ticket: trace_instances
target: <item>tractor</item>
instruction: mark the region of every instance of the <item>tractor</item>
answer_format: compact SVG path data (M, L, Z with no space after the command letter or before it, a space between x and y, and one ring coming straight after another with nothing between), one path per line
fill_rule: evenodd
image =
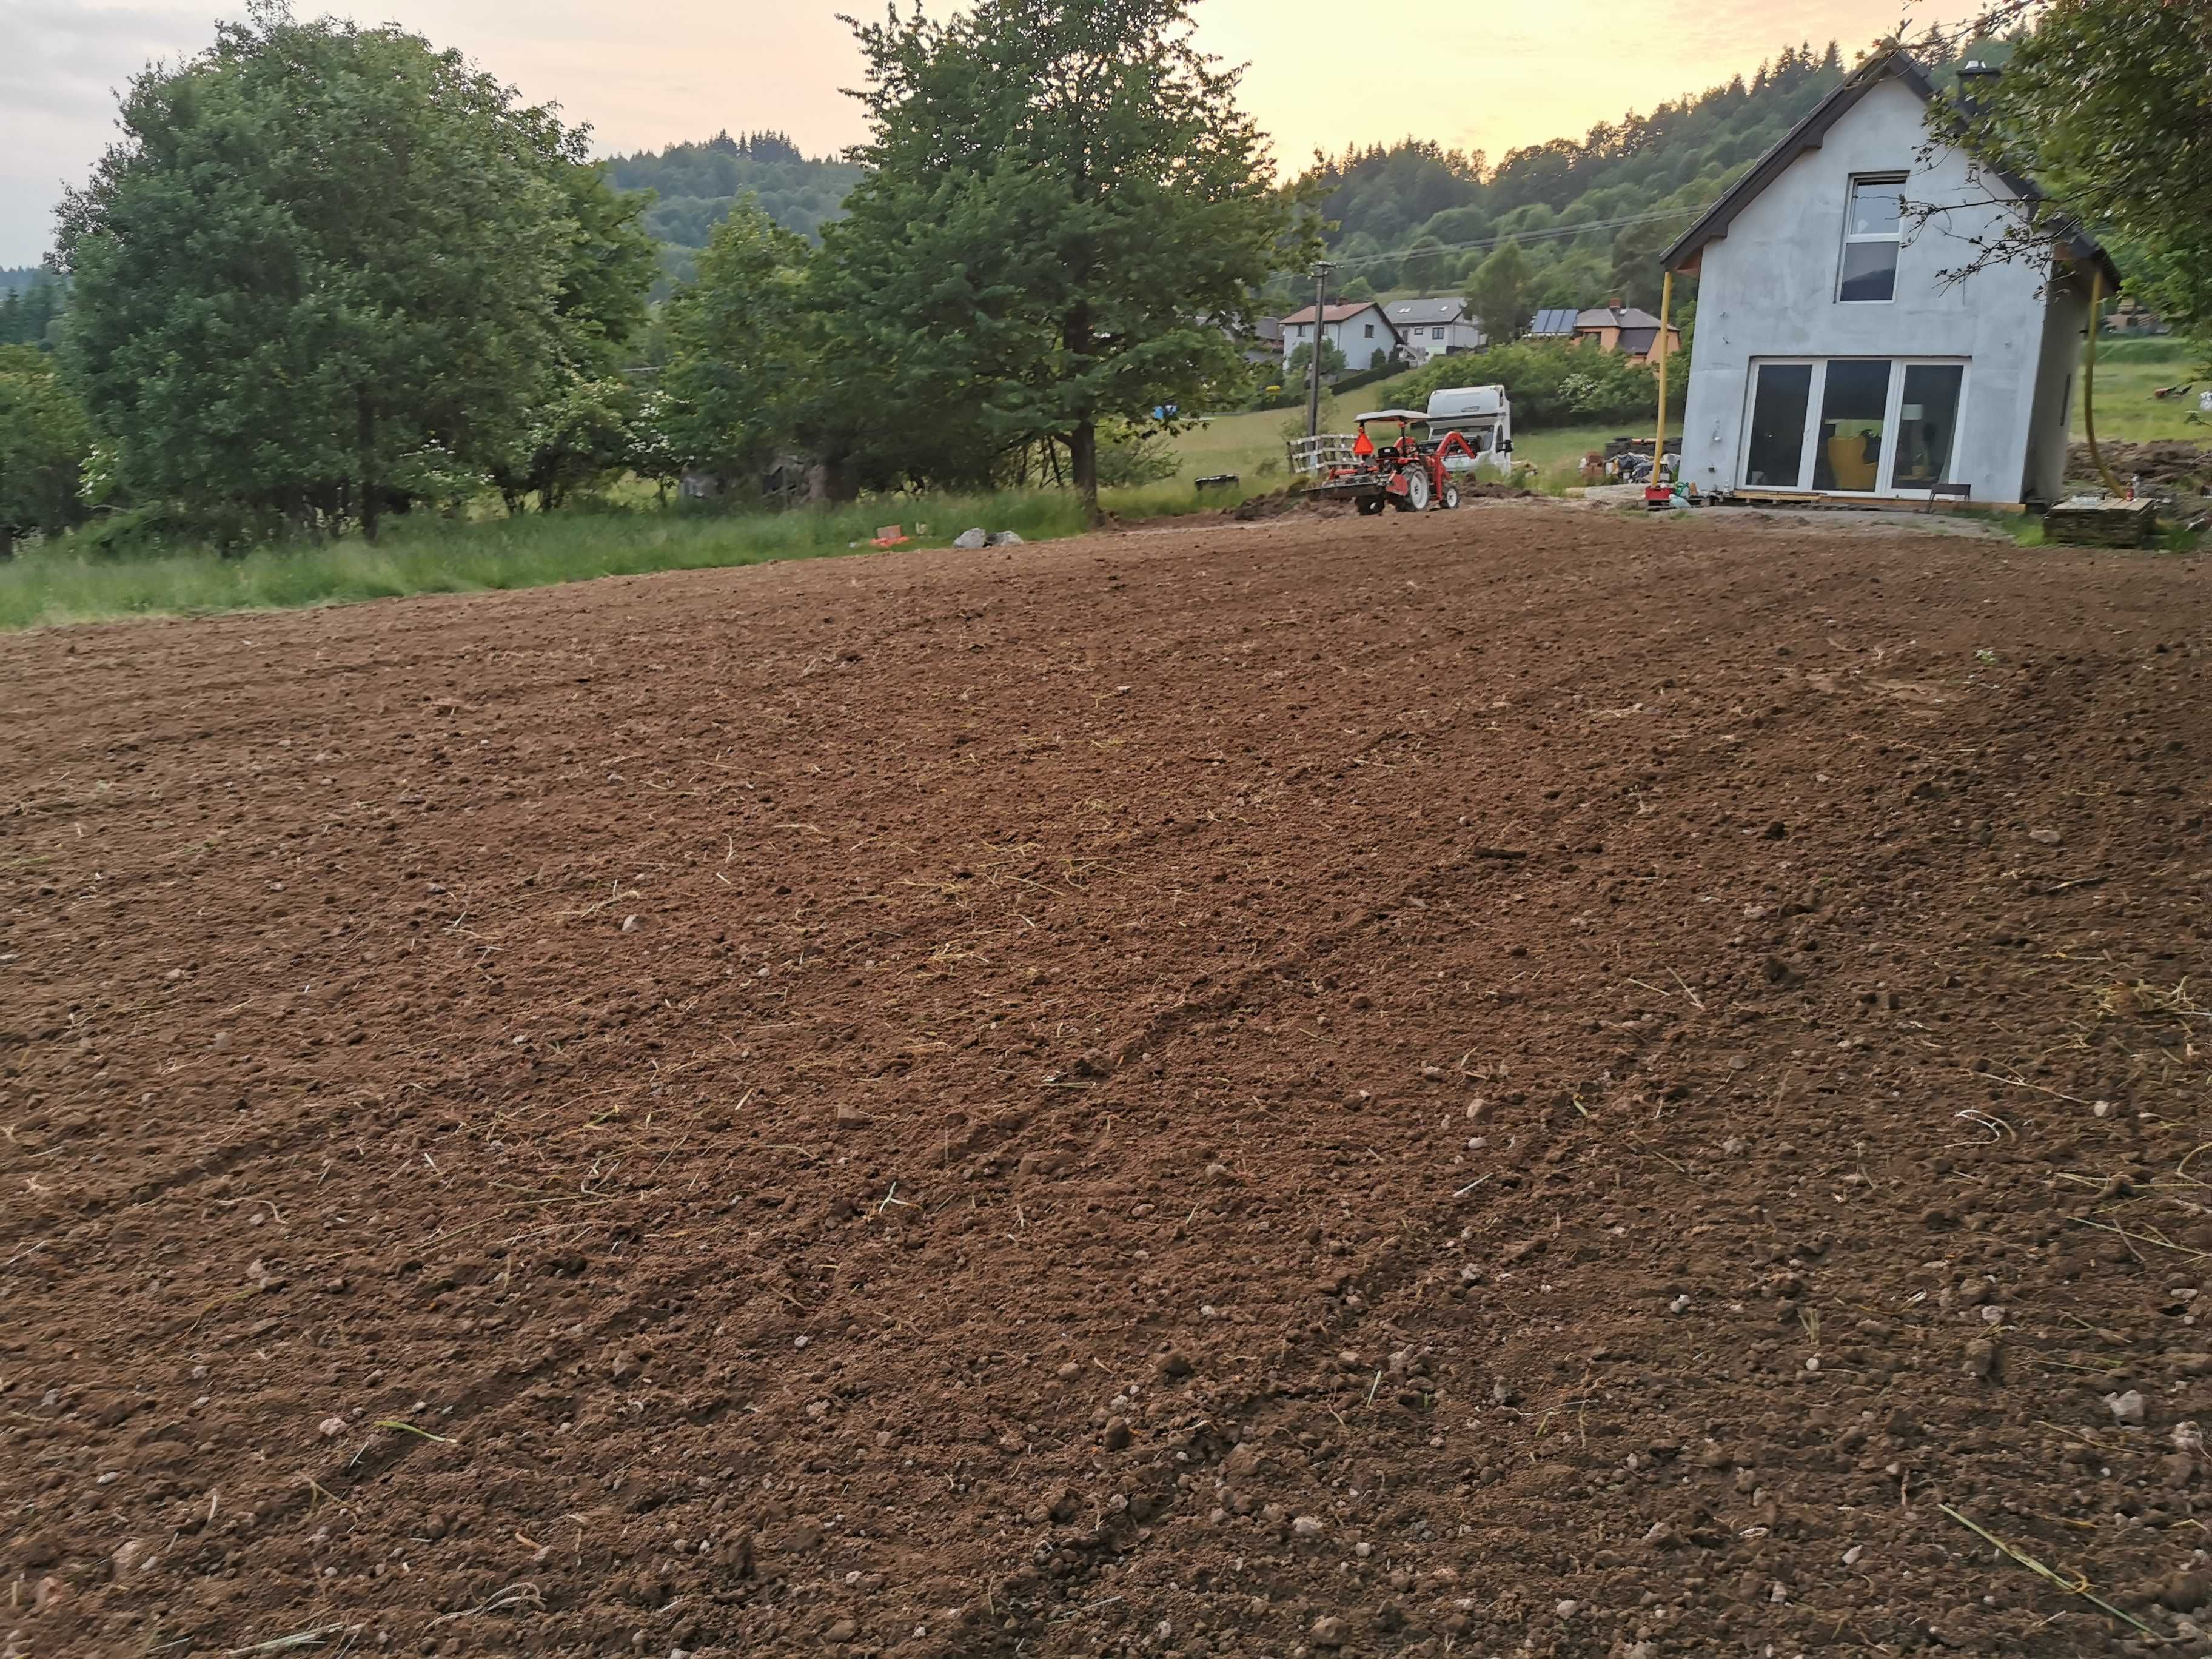
M1462 495L1456 474L1473 470L1479 459L1463 434L1454 429L1432 437L1430 416L1419 411L1386 409L1357 416L1358 434L1347 450L1319 468L1317 481L1308 486L1305 493L1318 499L1352 501L1361 515L1379 515L1388 506L1403 513L1457 507ZM1370 422L1395 426L1380 441L1368 431Z

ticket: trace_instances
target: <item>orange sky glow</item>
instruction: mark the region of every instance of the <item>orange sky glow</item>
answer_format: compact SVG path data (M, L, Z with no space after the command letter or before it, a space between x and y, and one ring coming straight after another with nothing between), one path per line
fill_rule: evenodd
M1972 8L1942 0L1885 8L1829 0L1713 0L1692 12L1577 0L1463 0L1448 6L1357 6L1334 0L1198 0L1200 41L1227 62L1249 64L1243 94L1287 171L1302 167L1314 151L1418 136L1499 158L1512 147L1564 136L1750 71L1786 42L1840 40L1847 58L1904 20L1911 31L1965 16ZM862 136L859 108L840 92L859 78L859 58L838 10L874 11L857 0L663 0L656 5L613 5L604 0L336 0L325 8L301 0L296 9L395 21L462 51L536 100L558 101L572 120L591 123L601 149L630 149L712 136L717 130L782 129L811 154L836 150ZM64 184L80 182L112 132L113 91L150 58L185 54L208 42L215 15L234 10L204 0L0 0L0 265L34 261L50 243L52 210Z

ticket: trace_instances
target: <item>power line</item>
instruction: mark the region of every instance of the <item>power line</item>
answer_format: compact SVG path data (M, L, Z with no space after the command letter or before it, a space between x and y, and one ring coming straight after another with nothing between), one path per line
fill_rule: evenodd
M1340 270L1386 263L1400 262L1413 254L1456 253L1493 248L1507 241L1525 242L1570 238L1589 233L1620 229L1639 224L1692 218L1705 210L1703 206L1667 210L1501 234L1473 240L1340 258L1334 262Z

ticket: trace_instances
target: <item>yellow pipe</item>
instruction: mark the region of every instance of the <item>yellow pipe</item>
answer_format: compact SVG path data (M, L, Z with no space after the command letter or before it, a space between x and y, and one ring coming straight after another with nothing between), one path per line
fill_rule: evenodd
M1660 484L1664 447L1668 354L1668 319L1671 303L1672 270L1664 272L1661 309L1656 343L1658 357L1657 373L1658 400L1651 485Z
M2094 416L2094 381L2096 343L2100 325L2099 312L2103 295L2101 270L2093 259L2090 291L2088 336L2085 362L2083 394L2085 431L2094 467L2114 495L2124 497L2125 490L2102 459L2095 433Z

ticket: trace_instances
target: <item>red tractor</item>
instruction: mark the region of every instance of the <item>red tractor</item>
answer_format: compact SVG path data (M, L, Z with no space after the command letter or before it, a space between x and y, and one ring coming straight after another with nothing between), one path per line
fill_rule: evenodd
M1316 498L1352 501L1362 515L1380 514L1387 506L1406 513L1458 507L1462 496L1455 474L1475 467L1477 454L1458 430L1447 430L1439 440L1430 437L1430 417L1419 411L1397 410L1369 412L1357 417L1358 434L1344 455L1321 466L1318 481L1306 489ZM1370 422L1394 422L1397 431L1379 442L1368 431Z

